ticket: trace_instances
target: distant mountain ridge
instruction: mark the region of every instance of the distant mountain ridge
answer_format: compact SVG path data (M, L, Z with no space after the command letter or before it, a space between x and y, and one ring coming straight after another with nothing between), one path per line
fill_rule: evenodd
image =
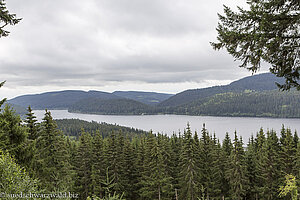
M270 90L278 89L276 82L281 83L285 82L283 78L279 78L274 75L270 73L262 73L264 74L259 74L251 76L246 77L233 82L227 85L219 86L215 86L206 88L186 90L177 94L162 102L157 106L162 107L173 107L178 106L204 98L206 98L220 93L231 92L241 92L245 90L263 91Z
M13 104L22 106L24 107L28 107L29 105L34 109L67 109L73 104L83 99L92 97L102 99L115 99L122 98L106 92L92 91L88 91L88 92L77 90L64 90L66 91L48 92L40 94L26 95L25 95L14 98L8 101L8 102Z
M243 78L227 85L219 86L215 86L207 88L186 90L175 95L150 92L122 91L118 91L111 93L95 91L66 91L52 92L34 95L26 95L14 98L8 102L25 107L31 105L33 109L67 109L72 112L99 114L124 115L163 114L203 115L222 116L240 116L263 117L300 117L300 92L295 90L288 92L284 92L280 91L275 83L283 84L284 80L270 73L264 73Z
M34 109L68 109L74 104L78 102L83 100L94 99L105 100L124 99L130 99L140 103L140 102L149 105L154 105L159 103L173 95L171 94L160 93L148 92L122 91L118 91L111 93L91 90L87 92L78 90L67 90L63 91L59 91L49 92L38 94L25 95L19 96L7 101L12 104L17 105L24 107L28 107L29 105Z

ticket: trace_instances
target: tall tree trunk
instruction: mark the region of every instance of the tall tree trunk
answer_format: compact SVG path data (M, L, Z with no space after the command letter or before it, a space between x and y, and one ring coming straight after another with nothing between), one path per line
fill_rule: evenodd
M176 187L175 189L175 196L176 200L178 200L178 195Z
M161 198L160 190L160 186L158 186L158 200L162 199Z

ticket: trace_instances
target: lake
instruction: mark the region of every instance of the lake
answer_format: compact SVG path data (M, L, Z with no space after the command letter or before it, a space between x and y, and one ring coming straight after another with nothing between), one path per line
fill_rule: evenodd
M156 133L158 132L170 135L174 133L182 132L187 127L187 123L189 123L192 131L196 131L200 133L204 123L208 131L216 134L218 138L223 139L227 131L231 137L234 135L234 131L237 131L238 135L242 136L246 143L251 134L255 134L259 131L261 127L265 130L272 129L279 133L283 123L285 127L290 128L293 132L296 130L300 131L300 119L280 118L263 118L241 117L225 117L203 116L170 115L141 115L137 116L117 115L100 115L88 114L70 113L66 110L51 110L52 117L55 119L80 119L88 121L92 121L103 122L141 129L147 131L152 130ZM40 121L43 117L45 112L44 110L35 110L34 113Z

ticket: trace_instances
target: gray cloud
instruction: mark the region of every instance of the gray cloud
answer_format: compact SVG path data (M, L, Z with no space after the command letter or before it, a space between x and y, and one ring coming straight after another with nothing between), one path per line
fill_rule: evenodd
M8 9L24 19L19 24L11 28L11 33L9 37L0 40L0 70L1 78L9 81L8 87L26 86L39 87L48 86L66 88L77 86L96 86L100 87L117 82L160 83L178 83L193 82L202 83L211 80L233 80L245 75L245 70L239 69L231 57L224 52L216 52L209 46L209 41L214 41L216 37L217 13L222 11L222 4L220 0L203 2L196 0L116 0L112 1L98 0L87 0L83 1L75 0L31 0L25 1L11 0L7 2Z

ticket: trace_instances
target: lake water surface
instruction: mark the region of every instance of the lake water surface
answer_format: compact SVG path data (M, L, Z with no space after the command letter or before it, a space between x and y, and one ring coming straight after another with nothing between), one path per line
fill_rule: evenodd
M52 117L55 119L80 119L88 121L92 121L103 122L141 129L147 131L152 130L156 133L158 132L170 135L174 133L182 132L189 122L192 131L200 132L204 123L210 133L215 133L219 139L223 139L226 132L229 132L232 138L236 129L238 135L242 136L245 143L252 134L256 134L261 127L265 130L272 129L279 133L283 124L294 132L295 130L300 131L300 119L274 118L261 118L239 117L224 117L202 116L171 115L141 115L137 116L115 115L100 115L88 114L70 113L66 110L51 110ZM43 117L45 112L44 110L35 110L34 113L40 121Z

